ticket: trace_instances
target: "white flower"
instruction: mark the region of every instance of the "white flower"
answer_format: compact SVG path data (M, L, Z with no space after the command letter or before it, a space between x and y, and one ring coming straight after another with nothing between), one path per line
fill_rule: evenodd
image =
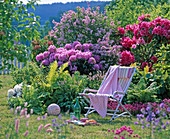
M21 87L21 83L19 86L18 84L14 86L14 90L16 94L20 92L22 88Z
M17 97L21 97L22 93L21 90L18 94L17 92Z
M13 89L9 89L7 93L8 94L7 98L8 96L8 99L12 97L14 94L15 96L15 91Z

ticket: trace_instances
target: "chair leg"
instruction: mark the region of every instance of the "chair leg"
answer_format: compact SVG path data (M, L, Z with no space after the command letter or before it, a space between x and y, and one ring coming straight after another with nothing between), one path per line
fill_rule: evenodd
M90 105L90 106L86 114L85 113L85 118L87 118L87 116L95 111L95 109L91 111L90 111L92 107L92 105Z
M115 98L114 98L119 104L118 105L115 112L114 113L111 119L109 120L111 121L121 116L122 116L127 113L130 115L130 119L132 117L131 113L121 104L123 103L121 103ZM121 105L126 112L124 112L115 117L115 116L117 112L116 112L118 109L120 105Z

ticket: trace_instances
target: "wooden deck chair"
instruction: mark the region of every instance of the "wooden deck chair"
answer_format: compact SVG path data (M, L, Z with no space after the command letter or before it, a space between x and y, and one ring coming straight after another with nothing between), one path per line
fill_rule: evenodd
M130 112L122 105L122 100L126 93L131 82L131 81L136 69L136 67L132 67L114 66L110 66L103 80L101 85L98 90L90 89L86 89L82 92L84 93L79 93L79 95L83 96L90 105L90 107L85 107L86 110L87 108L87 114L86 112L85 117L86 119L88 115L96 111L104 118L106 114L107 115L111 115L112 117L110 120L110 121L115 119L121 116L125 116L130 117L132 116ZM117 106L115 110L112 110L107 108L107 103L110 101L115 101L117 102ZM120 105L125 110L125 112L121 113L120 113L118 109ZM102 94L99 93L104 89L107 88L105 92ZM91 93L86 94L87 90L89 92L93 92L93 94ZM97 92L95 95L94 92ZM94 97L90 96L93 95ZM104 111L101 110L104 109ZM108 85L108 89L107 87Z

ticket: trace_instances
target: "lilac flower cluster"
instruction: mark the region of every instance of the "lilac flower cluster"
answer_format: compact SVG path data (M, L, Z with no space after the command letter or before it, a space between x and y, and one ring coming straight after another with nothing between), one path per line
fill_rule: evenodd
M132 129L130 128L132 127L128 127L125 125L126 126L122 126L121 128L114 130L115 129L110 130L112 129L108 129L108 132L113 132L115 134L114 139L118 139L120 136L120 139L124 139L128 137L135 137L140 138L142 137L137 134L136 135L132 135L134 130ZM126 131L128 133L123 133Z
M63 47L57 48L53 45L50 45L48 49L48 51L46 51L43 53L38 54L36 57L37 62L41 62L44 66L49 66L52 61L53 63L56 59L59 67L60 66L65 63L68 62L68 67L70 72L73 73L78 70L81 74L87 74L94 71L103 70L107 69L109 66L109 64L112 65L116 63L118 56L117 50L118 51L120 47L121 46L116 46L116 45L112 47L106 46L105 47L103 43L96 44L94 45L90 43L86 43L82 44L80 42L76 41L72 43L74 44L66 44L64 48ZM84 73L83 69L84 70L87 71ZM102 47L99 45L103 45Z
M96 10L92 10L89 6L86 10L83 6L82 8L78 7L76 12L72 10L69 11L63 14L60 23L55 22L54 20L52 21L54 25L55 25L53 29L49 34L50 37L56 40L57 40L57 45L62 46L67 43L71 43L74 41L78 41L82 43L90 42L94 44L95 44L99 41L105 41L111 45L115 44L119 37L117 36L121 36L116 32L118 31L114 24L113 20L108 19L107 15L106 17L106 12L102 13L99 13L100 7L97 7Z
M169 126L169 121L168 121L165 123L164 124L162 119L166 117L167 116L165 112L161 110L163 109L162 108L166 107L164 105L166 104L162 103L161 103L158 108L156 112L153 112L152 107L151 105L148 105L146 109L145 111L145 109L141 109L142 114L138 114L137 117L138 122L133 123L136 125L137 125L141 123L142 126L141 127L142 129L149 128L150 130L150 132L154 133L158 131L160 132L167 129L167 126ZM158 115L160 116L156 118L156 115Z

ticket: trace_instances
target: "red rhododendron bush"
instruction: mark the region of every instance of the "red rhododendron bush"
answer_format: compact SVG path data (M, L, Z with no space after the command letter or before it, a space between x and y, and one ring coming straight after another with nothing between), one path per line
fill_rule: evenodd
M142 70L147 66L149 67L149 71L152 71L153 63L154 65L157 61L159 56L158 54L159 52L160 54L162 46L167 47L170 42L170 20L166 19L161 19L161 17L158 17L152 21L147 22L149 19L150 15L145 15L143 14L142 16L138 17L138 19L140 22L140 23L132 25L127 25L124 32L126 32L124 37L122 37L120 42L123 47L128 51L130 51L134 54L135 60L135 62L137 62L139 66ZM125 52L122 52L122 55L121 62L124 66L125 64L125 60L127 56L127 53L125 56Z

